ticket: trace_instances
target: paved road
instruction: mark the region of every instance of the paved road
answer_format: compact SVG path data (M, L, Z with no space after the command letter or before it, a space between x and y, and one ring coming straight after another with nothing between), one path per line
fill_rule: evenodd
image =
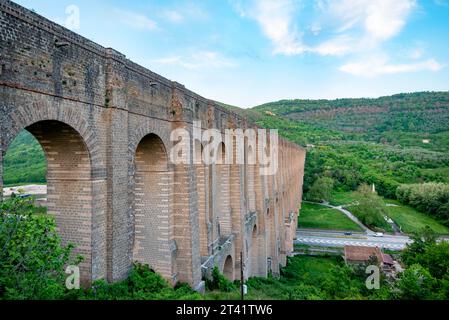
M346 245L351 245L383 248L397 250L401 250L405 248L406 244L411 242L410 238L406 236L389 235L385 235L382 237L373 237L370 233L354 232L349 236L344 235L344 232L336 231L304 229L298 229L297 234L297 239L293 242L296 244L304 244L327 247L343 247Z
M21 190L23 194L40 195L46 195L47 193L47 186L45 185L38 185L32 184L34 185L27 185L11 187L4 187L3 194L6 197L12 196L11 195L13 191L15 194L19 194L19 190Z

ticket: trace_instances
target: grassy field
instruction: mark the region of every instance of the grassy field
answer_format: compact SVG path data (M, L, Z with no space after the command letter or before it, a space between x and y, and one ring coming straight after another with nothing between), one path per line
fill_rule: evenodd
M419 212L413 208L404 205L395 200L385 200L386 203L397 205L398 206L387 206L386 209L390 218L394 220L402 229L403 233L413 233L417 232L427 226L439 234L449 234L449 228L443 225L431 217L423 213Z
M303 203L300 213L298 221L298 226L302 228L330 229L333 230L346 230L361 231L361 228L355 223L344 215L344 214L337 210L325 207L320 205L307 203Z
M393 220L401 227L403 232L409 234L417 232L427 226L428 226L438 234L449 234L449 228L448 228L437 221L433 218L425 214L420 212L413 208L402 204L395 200L384 199L385 204L392 204L397 206L387 206L386 209L389 217ZM357 200L357 197L354 192L334 192L330 202L333 205L345 205L353 202ZM347 209L351 211L350 205Z
M354 202L358 199L357 198L354 192L336 191L337 192L333 192L330 202L330 204L335 206L346 205Z

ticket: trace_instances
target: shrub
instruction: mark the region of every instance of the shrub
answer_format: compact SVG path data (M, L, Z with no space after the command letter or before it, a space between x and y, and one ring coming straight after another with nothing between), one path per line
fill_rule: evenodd
M5 299L61 299L66 292L64 267L68 264L75 265L80 262L82 258L71 259L72 245L62 247L60 238L56 232L56 225L53 217L46 215L35 215L31 199L24 200L19 198L14 198L0 204L0 252L0 287L2 288L0 298Z
M187 300L201 299L201 295L194 291L187 284L179 284L174 288L160 275L153 270L147 265L138 263L134 263L133 267L127 279L114 283L108 283L103 280L96 281L89 290L80 293L79 298L83 299L102 300Z
M414 264L408 268L401 274L399 279L396 284L397 290L397 299L414 300L431 299L433 294L433 290L436 284L436 280L432 277L427 269L418 264Z
M226 292L230 292L231 291L235 288L233 283L224 277L225 276L220 273L218 267L214 267L212 271L211 279L206 279L206 286L208 290L218 290Z
M351 207L351 211L356 215L359 220L368 227L381 229L388 230L388 223L386 222L384 217L386 216L385 206L382 200L368 185L364 184L359 187L356 192L358 201L358 205Z

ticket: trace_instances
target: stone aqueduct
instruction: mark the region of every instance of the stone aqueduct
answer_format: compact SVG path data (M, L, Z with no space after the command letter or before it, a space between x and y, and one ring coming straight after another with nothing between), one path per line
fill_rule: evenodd
M81 267L81 276L86 283L102 278L113 281L126 277L134 261L147 263L173 283L180 281L189 283L194 287L201 286L203 277L216 265L230 280L240 275L240 252L243 252L244 277L277 274L292 249L301 198L305 150L283 139L279 140L279 169L275 175L265 176L258 174L258 165L176 165L168 161L167 151L171 148L170 133L177 128L184 128L191 132L194 120L202 120L202 130L253 127L245 119L190 91L180 84L168 80L128 60L118 52L90 41L10 1L0 0L0 188L2 184L2 159L12 141L21 130L26 129L41 143L47 159L48 212L55 216L63 241L73 243L85 259Z

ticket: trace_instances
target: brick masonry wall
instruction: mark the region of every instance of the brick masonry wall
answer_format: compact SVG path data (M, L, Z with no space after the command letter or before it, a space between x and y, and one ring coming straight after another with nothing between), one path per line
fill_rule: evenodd
M258 165L174 165L167 161L171 147L170 134L175 128L183 128L192 133L194 120L201 120L202 130L217 128L223 133L229 128L249 128L247 120L190 91L180 84L164 78L130 61L122 54L110 48L105 48L7 0L0 0L0 188L2 184L2 159L12 141L22 129L28 129L44 147L48 162L48 209L55 217L64 242L72 241L86 258L82 265L82 276L85 283L104 278L110 281L120 280L127 276L133 261L148 263L171 282L184 281L196 287L211 267L217 266L230 277L238 277L242 250L245 278L253 275L266 276L269 263L274 274L279 273L279 264L285 264L285 257L291 252L301 198L305 150L280 138L279 169L275 176L260 176Z

